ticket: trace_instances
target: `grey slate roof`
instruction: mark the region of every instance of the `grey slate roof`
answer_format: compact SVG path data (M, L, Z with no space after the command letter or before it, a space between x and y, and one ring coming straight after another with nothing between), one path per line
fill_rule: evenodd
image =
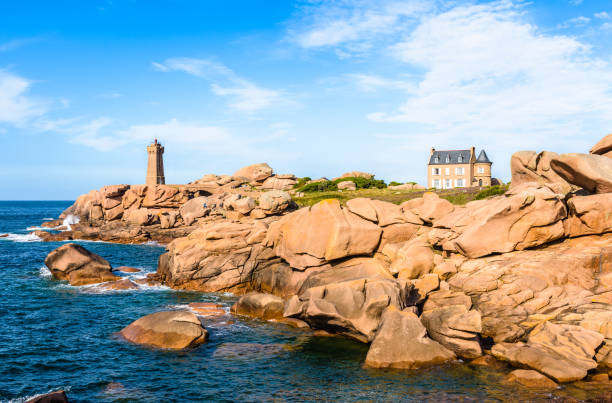
M478 157L475 162L478 163L487 163L492 164L492 163L489 159L484 149L480 152L480 153Z
M434 151L430 158L429 165L435 165L458 164L470 164L470 157L471 153L469 149L467 150L460 150L438 151ZM459 159L460 155L463 161L459 162Z

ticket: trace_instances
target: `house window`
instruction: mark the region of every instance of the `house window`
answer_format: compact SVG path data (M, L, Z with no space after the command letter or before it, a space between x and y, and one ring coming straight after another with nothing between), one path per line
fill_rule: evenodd
M444 184L444 188L447 189L451 188L452 187L452 183L451 179L445 179Z
M446 163L450 163L450 154L447 154L446 159Z
M435 163L439 163L439 156L435 156L434 159Z
M464 184L464 179L457 179L456 182L456 187L462 187L466 186Z
M458 157L458 162L461 163L463 162L463 156L460 154Z
M433 187L437 189L441 188L440 187L440 180L438 179L434 179L433 182Z
M446 167L448 168L445 168L445 175L450 175L450 168Z
M464 168L462 167L457 167L455 170L455 174L458 175L464 175Z
M432 174L435 175L440 175L440 168L433 168L432 170Z
M484 174L485 171L484 167L479 167L478 169L478 173L483 174Z

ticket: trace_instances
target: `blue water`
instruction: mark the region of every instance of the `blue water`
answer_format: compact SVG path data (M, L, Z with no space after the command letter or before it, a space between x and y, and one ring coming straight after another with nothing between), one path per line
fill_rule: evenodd
M549 400L551 394L520 391L501 382L506 371L496 371L457 364L416 371L392 371L364 369L363 363L368 346L343 339L314 337L307 332L272 323L228 316L203 321L210 334L209 342L193 350L176 352L157 350L129 344L115 334L140 316L162 310L184 308L189 302L200 301L218 302L229 308L236 298L230 295L174 291L161 286L132 291L98 292L95 287L74 287L52 279L44 268L44 259L47 253L62 244L28 240L26 227L40 224L44 218L56 218L71 202L0 202L0 234L9 233L10 237L0 239L0 271L2 278L0 297L0 401L22 401L33 395L63 388L72 401L138 402L184 401L483 401ZM96 242L81 242L84 246L110 261L113 266L127 265L142 268L144 273L129 274L137 277L155 271L157 260L164 248L153 245L121 245ZM587 396L585 391L570 388L557 391L555 395L571 394L580 398Z

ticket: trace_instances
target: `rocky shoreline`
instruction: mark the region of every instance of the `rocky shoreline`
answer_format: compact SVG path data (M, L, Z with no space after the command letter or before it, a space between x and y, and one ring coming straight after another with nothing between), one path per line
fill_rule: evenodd
M553 388L564 382L585 382L609 391L612 368L612 135L603 139L587 154L567 154L520 152L511 157L512 183L507 194L456 206L430 192L400 205L362 198L351 199L344 206L332 198L298 210L288 192L296 180L289 175L276 176L264 163L245 168L230 177L208 176L186 187L113 185L80 197L60 218L74 216L80 219L63 237L131 242L155 240L168 244L153 280L177 289L217 292L222 291L243 295L232 312L371 343L365 362L367 367L414 369L461 359L479 365L495 365L499 360L517 369L508 374L508 380L527 387ZM76 263L57 264L58 249L49 255L47 264L53 275L74 284L97 283L112 274L109 266L70 245L64 245ZM167 348L166 337L177 330L170 313L161 323L150 319L124 328L131 341L141 340L138 332L159 335L143 343ZM185 336L180 348L206 341L204 333L191 318L183 325L194 338Z

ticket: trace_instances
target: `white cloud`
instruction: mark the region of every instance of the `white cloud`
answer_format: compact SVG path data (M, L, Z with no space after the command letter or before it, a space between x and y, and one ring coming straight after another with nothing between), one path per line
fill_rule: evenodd
M572 6L577 6L582 4L584 0L569 0L569 4L574 5Z
M171 58L162 63L153 62L153 67L162 72L177 71L181 71L197 77L203 78L211 82L211 89L214 94L220 96L228 96L231 100L228 105L231 108L243 112L251 113L274 106L279 104L288 102L283 91L268 89L257 85L237 75L233 71L222 64L205 59L183 58Z
M533 26L523 21L521 13L507 3L459 7L432 17L424 18L420 25L404 40L391 48L392 55L408 65L426 70L417 84L419 89L394 111L371 113L370 119L380 122L413 123L424 136L435 135L439 143L452 142L457 139L478 144L494 143L515 148L544 146L553 136L557 140L575 141L599 122L612 124L612 67L609 61L597 59L591 53L589 46L572 37L543 35Z
M387 90L392 89L401 90L409 92L415 91L417 88L413 82L408 81L387 79L387 78L375 75L367 74L348 74L347 76L352 79L360 90L367 92L374 92L383 89Z
M603 30L612 30L612 24L611 22L607 22L603 24L602 23L601 28Z
M436 1L415 0L409 1L383 0L371 0L335 1L315 1L313 6L304 8L304 17L294 22L289 34L297 44L304 48L339 47L342 55L362 52L371 48L376 40L389 35L406 30L417 17L435 8Z
M595 18L602 19L608 19L612 18L608 12L604 11L601 12L593 14Z
M31 81L17 75L1 70L0 71L0 123L7 123L17 125L21 125L31 119L44 114L47 108L45 104L30 97L28 93L31 86Z

